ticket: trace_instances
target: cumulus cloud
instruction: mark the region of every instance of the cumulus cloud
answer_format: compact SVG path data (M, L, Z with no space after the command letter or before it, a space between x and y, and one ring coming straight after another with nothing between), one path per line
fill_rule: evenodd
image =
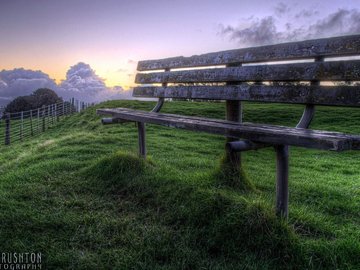
M285 14L289 12L290 11L290 7L285 4L286 3L281 2L279 3L274 7L275 15L281 17Z
M59 84L58 84L46 74L40 71L27 70L22 68L0 71L0 105L5 105L10 101L18 96L28 95L39 88L49 88L54 90L60 96L67 100L73 97L79 100L87 102L98 102L113 99L131 99L132 91L125 91L121 86L107 87L104 79L100 78L89 65L81 62L69 68L66 74L66 79Z
M317 35L324 36L344 34L356 34L360 33L360 11L354 9L352 10L340 9L336 12L331 14L325 18L312 25L309 26L308 31L308 36L319 36Z
M5 82L0 79L0 89L5 88L8 86L6 82Z
M224 27L221 29L221 33L230 37L230 39L238 42L245 45L250 45L269 44L273 42L278 39L279 35L276 28L275 19L271 16L260 19L254 19L248 27L244 28L238 28L231 26Z
M61 82L60 86L60 91L69 92L73 92L80 95L85 93L88 95L93 96L99 92L106 89L106 86L103 79L98 76L90 66L90 65L81 62L71 67L66 74L66 79Z
M131 91L125 91L122 87L118 86L112 87L107 87L103 78L99 77L92 68L88 64L81 62L71 67L68 71L67 70L66 79L62 81L59 87L58 91L60 95L66 98L74 97L80 100L80 99L87 102L97 102L112 99L127 99L131 97Z
M360 12L356 9L346 10L348 9L340 9L335 12L330 14L314 23L306 24L298 26L294 26L288 22L281 26L274 16L276 15L262 18L248 18L248 27L239 26L237 27L220 25L220 34L227 37L243 46L262 45L276 43L280 41L295 41L305 39L326 37L343 35L356 34L360 34ZM318 12L316 11L311 12L307 10L304 10L297 14L298 18L310 18ZM284 7L280 6L277 12L283 12Z
M302 10L296 14L295 13L295 17L296 19L305 18L309 18L319 14L319 11L311 9L304 9Z
M39 88L47 88L56 89L57 86L54 80L52 79L46 74L40 71L26 70L22 68L11 70L4 70L0 71L0 105L4 105L16 97L22 95L29 95L35 90Z

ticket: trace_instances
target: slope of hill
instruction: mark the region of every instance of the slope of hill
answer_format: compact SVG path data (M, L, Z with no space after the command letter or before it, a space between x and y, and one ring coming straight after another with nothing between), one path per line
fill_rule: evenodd
M83 112L65 119L41 136L22 143L0 148L0 250L8 252L42 252L44 269L287 269L317 268L330 269L360 269L360 187L359 152L338 153L291 148L290 171L290 216L287 224L274 216L275 174L275 158L272 148L249 152L243 154L245 172L257 188L250 192L244 192L227 186L226 181L216 173L223 151L224 138L218 136L147 125L147 143L150 156L146 161L137 158L137 130L133 124L102 126L94 111L100 107L128 107L149 110L155 103L131 101L111 101L89 108ZM243 115L246 121L294 125L301 115L302 106L247 104ZM360 133L360 109L319 108L312 128ZM168 102L164 108L164 112L207 116L217 118L224 118L224 103Z

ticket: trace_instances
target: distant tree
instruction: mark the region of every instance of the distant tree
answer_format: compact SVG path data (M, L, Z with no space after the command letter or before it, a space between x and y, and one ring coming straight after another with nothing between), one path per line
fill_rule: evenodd
M59 97L58 96L53 90L46 88L40 88L33 92L30 97L34 98L33 99L33 102L34 108L38 108L44 106L53 104L64 101Z
M11 113L30 110L39 108L45 105L45 106L57 103L63 101L53 90L45 88L40 88L33 92L31 95L27 96L20 96L16 98L7 105L4 111L5 112L7 112Z
M6 107L4 111L5 112L13 113L15 112L31 110L32 108L32 98L29 96L19 96L10 102Z

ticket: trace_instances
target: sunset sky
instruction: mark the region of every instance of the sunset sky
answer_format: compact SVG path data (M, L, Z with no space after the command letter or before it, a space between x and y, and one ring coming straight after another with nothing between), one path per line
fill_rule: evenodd
M201 53L276 42L280 38L291 40L304 37L327 36L360 32L359 0L335 0L327 1L305 0L300 1L236 0L181 0L70 0L0 0L0 70L5 69L23 68L42 71L48 74L59 83L65 76L69 67L79 62L84 62L90 65L100 77L104 78L107 86L118 85L128 89L132 84L137 61L143 59L161 58L182 55L187 56Z

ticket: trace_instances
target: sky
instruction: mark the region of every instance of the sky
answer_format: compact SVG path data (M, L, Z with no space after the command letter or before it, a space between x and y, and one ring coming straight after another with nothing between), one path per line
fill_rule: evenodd
M139 60L162 58L182 55L187 56L215 51L308 38L360 33L360 0L333 0L329 1L307 0L296 1L240 0L90 0L0 0L0 71L21 68L28 70L41 70L58 84L67 79L67 72L78 63L85 63L104 83L108 87L121 87L128 90L133 84L136 64Z

